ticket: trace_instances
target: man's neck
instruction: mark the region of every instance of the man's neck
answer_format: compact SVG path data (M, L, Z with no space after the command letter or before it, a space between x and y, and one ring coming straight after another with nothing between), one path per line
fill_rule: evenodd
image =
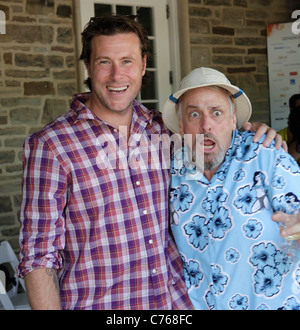
M216 172L217 172L218 168L215 169L210 171L209 170L205 170L203 174L207 179L209 181L211 181L212 178Z
M113 111L106 109L105 110L94 101L92 97L84 104L94 113L95 117L96 116L101 120L107 124L120 131L121 127L123 132L124 132L124 127L127 127L127 136L129 139L132 120L132 115L133 113L132 106L126 110L118 112L117 111Z

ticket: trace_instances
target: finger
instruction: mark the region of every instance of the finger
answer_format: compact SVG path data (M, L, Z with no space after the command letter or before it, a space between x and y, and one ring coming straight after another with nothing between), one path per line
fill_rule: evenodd
M267 133L269 127L266 125L265 124L253 123L252 126L251 130L255 132L256 132L253 139L254 142L258 142L261 138L263 135Z
M282 143L284 142L281 135L277 134L276 133L275 140L275 146L278 151L281 147L283 147L284 144Z
M282 143L282 147L286 153L287 151L288 153L288 147L287 142L283 140Z
M293 226L297 224L300 225L300 214L293 214L295 215L288 214L278 211L279 212L275 212L272 216L272 219L273 221L282 223L284 226L289 227Z
M251 130L252 126L253 125L249 122L245 122L243 125L243 129L246 131L247 131Z
M283 222L285 214L285 213L278 211L276 212L272 215L272 220L276 222Z
M254 142L258 142L262 137L265 133L266 135L266 136L263 142L264 147L268 147L274 139L276 135L276 131L274 129L270 128L266 125L261 125L257 130L257 131L254 137Z
M283 237L290 236L294 236L295 239L298 240L300 239L300 223L298 223L290 227L285 228L281 230L281 234Z
M270 128L269 128L266 133L267 134L265 140L263 141L263 145L266 147L268 147L272 142L275 138L276 136L276 131L274 129Z

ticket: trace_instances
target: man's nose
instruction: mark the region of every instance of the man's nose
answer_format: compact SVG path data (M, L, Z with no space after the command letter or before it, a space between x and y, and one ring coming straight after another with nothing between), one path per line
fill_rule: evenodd
M204 133L210 132L212 128L212 121L209 115L204 115L202 118L201 122L200 126L201 124L201 131Z
M119 79L122 75L122 71L121 67L117 64L113 64L111 70L111 76L113 79L114 80L118 80L118 77Z

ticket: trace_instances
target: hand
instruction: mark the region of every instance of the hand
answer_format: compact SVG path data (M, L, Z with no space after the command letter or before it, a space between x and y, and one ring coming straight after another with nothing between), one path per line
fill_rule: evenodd
M287 152L288 150L287 145L286 143L279 134L276 134L276 131L267 125L263 123L253 123L247 122L245 123L244 123L243 127L245 131L251 131L256 132L256 133L253 139L254 142L258 142L263 135L266 134L266 137L263 143L264 146L267 147L269 146L271 142L275 139L275 146L278 151L281 147Z
M288 236L294 235L299 237L298 241L299 247L300 245L300 213L291 215L292 214L288 214L281 212L278 211L273 214L272 219L273 221L282 223L282 224L287 227L281 230L281 236L285 237Z

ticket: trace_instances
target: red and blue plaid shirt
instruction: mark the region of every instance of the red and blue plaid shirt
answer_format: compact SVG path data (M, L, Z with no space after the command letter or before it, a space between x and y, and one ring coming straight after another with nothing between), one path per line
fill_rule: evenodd
M139 137L161 136L169 133L162 124L160 115L156 112L148 110L135 101L133 107L131 135L134 139L128 141L128 154L125 148L120 147L116 159L111 159L111 146L120 145L119 132L96 117L84 104L88 100L89 94L80 94L74 97L70 111L25 140L24 153L23 199L21 209L20 254L19 275L23 277L33 270L40 268L52 268L57 270L60 286L62 309L191 309L187 293L182 270L182 263L173 240L169 234L168 220L168 205L169 171L161 166L124 166L124 159L129 159L131 154L139 145ZM135 163L139 165L139 159L150 152L145 148L138 148L139 152L134 154ZM161 161L160 154L156 161ZM118 163L122 160L122 166Z

